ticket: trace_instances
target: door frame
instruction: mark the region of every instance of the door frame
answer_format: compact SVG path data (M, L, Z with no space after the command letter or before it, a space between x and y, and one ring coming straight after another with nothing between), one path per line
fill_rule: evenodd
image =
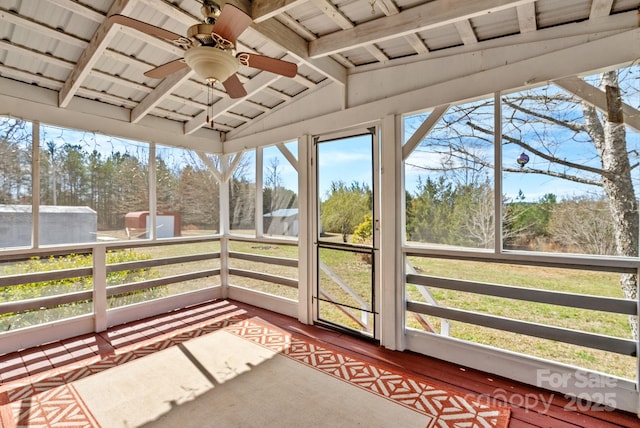
M380 260L380 171L380 155L381 151L379 127L361 127L335 132L310 136L310 146L309 154L310 160L309 179L310 227L311 236L309 236L308 244L311 272L309 285L311 317L310 322L338 330L342 332L378 342L380 338L382 329L382 318ZM372 336L361 333L356 330L319 320L317 295L319 278L318 247L319 209L318 156L318 144L344 139L352 138L359 136L370 136L371 140L372 170L371 170L373 201L372 215L373 219L372 270L372 290L373 332ZM348 245L338 245L335 247L348 247Z

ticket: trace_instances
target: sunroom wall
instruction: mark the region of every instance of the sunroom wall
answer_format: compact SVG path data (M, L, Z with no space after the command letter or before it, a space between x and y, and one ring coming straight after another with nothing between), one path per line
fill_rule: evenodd
M447 359L533 384L537 383L536 368L543 367L571 376L573 370L569 366L499 351L479 349L467 344L445 338L428 340L404 333L404 290L398 285L404 282L404 264L394 256L404 251L400 243L404 211L397 207L404 206L402 177L399 172L402 156L397 150L402 144L399 117L403 114L459 103L500 96L501 92L513 91L567 76L583 75L631 64L640 54L638 29L617 34L587 35L541 41L523 40L522 44L503 48L497 40L494 47L474 52L460 48L460 54L440 58L437 52L423 62L382 68L376 68L349 76L346 94L334 100L347 103L340 111L327 113L326 99L341 95L332 84L306 97L305 109L286 107L270 116L269 120L259 121L236 135L231 135L224 148L231 151L252 146L266 140L277 141L300 135L314 135L352 127L356 124L377 125L381 128L383 157L383 195L394 194L383 206L381 224L387 234L381 245L382 276L389 285L382 290L383 324L382 344L390 348L409 349ZM636 381L616 380L617 405L637 412L638 400ZM397 79L397 75L412 76L406 79Z

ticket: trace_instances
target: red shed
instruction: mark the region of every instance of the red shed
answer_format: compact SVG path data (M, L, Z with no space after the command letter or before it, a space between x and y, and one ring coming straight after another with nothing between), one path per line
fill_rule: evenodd
M181 218L179 213L173 212L158 212L156 216L156 237L161 238L176 237L181 236ZM150 225L149 216L149 211L138 211L125 214L125 229L129 238L148 238Z

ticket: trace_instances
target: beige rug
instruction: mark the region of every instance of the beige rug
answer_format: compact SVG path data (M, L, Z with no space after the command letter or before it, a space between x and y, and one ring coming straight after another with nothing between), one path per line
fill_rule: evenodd
M394 423L399 427L426 427L429 423L429 417L307 366L254 343L224 331L218 331L107 371L75 382L74 387L102 427L134 427L147 426L170 427L384 427Z
M119 350L116 355L94 361L64 372L49 375L9 389L7 395L17 426L68 427L237 427L241 428L260 427L507 427L509 418L509 409L490 407L432 385L351 357L326 347L293 336L255 318L235 317L209 324L204 323L146 343Z

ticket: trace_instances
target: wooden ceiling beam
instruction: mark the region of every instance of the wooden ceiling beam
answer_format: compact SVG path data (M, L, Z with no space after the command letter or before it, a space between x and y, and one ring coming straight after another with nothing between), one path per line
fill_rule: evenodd
M414 33L440 27L487 14L531 3L535 0L435 0L415 7L403 10L399 13L363 23L354 28L331 33L309 42L309 57L318 58L370 44L405 36Z
M22 56L28 56L36 58L40 61L57 66L64 69L73 70L74 68L74 63L65 59L55 57L51 55L47 55L41 52L19 45L13 43L5 40L0 40L0 47L9 51L13 51L17 53Z
M308 41L317 39L317 37L314 33L310 31L299 22L286 13L283 13L278 16L278 21L279 21L306 40ZM348 60L342 55L337 54L330 57L332 58L341 65L346 68L355 68L355 65ZM310 62L315 63L316 60L309 60Z
M188 68L184 68L163 79L161 83L136 106L131 112L130 122L136 123L155 108L160 103L194 74L192 70Z
M257 23L263 22L269 19L281 14L294 7L307 2L307 0L253 0L251 3L251 15L254 22Z
M100 12L83 5L75 0L47 0L56 6L61 7L71 12L75 15L79 15L98 23L102 22L104 20L105 16Z
M610 15L614 0L593 0L591 7L589 19L594 19L602 17L605 17Z
M315 6L337 25L344 29L354 28L355 26L337 7L327 0L310 0ZM388 56L376 46L371 44L363 47L375 58L381 62L385 62L389 60Z
M456 29L462 40L463 44L468 45L479 43L476 35L469 20L461 20L463 21L458 21L454 23Z
M404 36L407 41L418 54L423 54L429 52L428 48L422 39L415 33L412 33ZM401 12L400 10L394 2L393 0L380 0L376 4L379 9L387 16L395 15Z
M310 58L308 51L308 43L293 31L275 19L273 19L257 24L253 24L247 31L255 31L264 37L287 51L301 62L334 81L342 85L346 85L347 77L346 69L336 61L331 58Z
M67 107L80 86L102 54L106 49L110 41L116 35L112 25L109 20L104 20L97 29L88 45L78 59L75 67L71 72L58 95L58 101L59 107ZM136 0L115 0L108 12L107 16L114 14L127 14L132 10Z
M84 49L88 44L87 42L79 38L57 30L44 23L35 21L35 20L18 15L0 7L0 12L2 12L2 19L4 23L11 24L21 27L33 32L41 34L48 38L61 41L72 46Z
M537 23L535 7L535 3L531 2L517 7L517 14L520 31L522 33L532 32L537 30Z

